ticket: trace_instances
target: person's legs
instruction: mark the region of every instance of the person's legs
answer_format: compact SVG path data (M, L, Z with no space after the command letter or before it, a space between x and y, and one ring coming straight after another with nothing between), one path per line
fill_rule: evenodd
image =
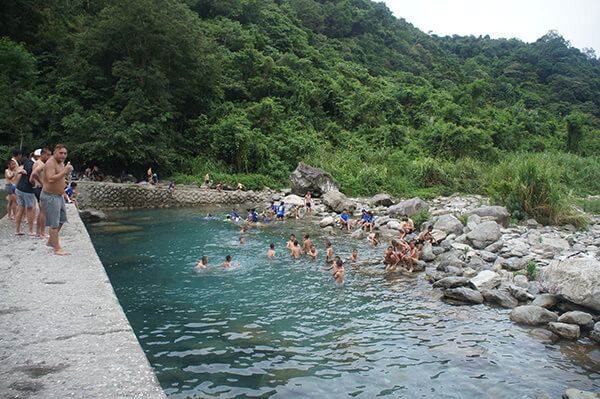
M21 223L25 207L21 205L17 205L17 209L15 217L16 226L15 235L21 235L25 234L20 231L21 227Z
M26 208L27 216L27 220L29 231L28 235L32 236L35 235L34 229L35 215L35 206L31 206Z
M37 220L36 232L38 236L42 238L46 238L47 236L45 233L45 216L43 208L39 202L39 212Z

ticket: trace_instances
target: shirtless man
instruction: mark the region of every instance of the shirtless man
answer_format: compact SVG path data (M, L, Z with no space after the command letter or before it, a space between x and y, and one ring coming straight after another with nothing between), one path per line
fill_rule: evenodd
M399 263L400 259L395 254L393 246L389 246L384 254L384 264L386 264L386 270L395 270L398 263Z
M7 192L7 217L11 220L15 219L16 211L16 198L14 186L17 173L17 163L14 159L10 159L7 164L7 168L5 170L5 175L6 183L5 188Z
M318 255L318 251L316 249L315 245L312 245L311 243L310 251L308 253L311 259L316 259L317 255Z
M416 242L412 241L409 243L409 249L406 254L402 257L402 262L404 267L408 269L411 274L414 270L414 264L419 261L418 260L419 250L415 247L415 243Z
M312 206L311 193L312 192L308 191L305 196L304 199L304 204L307 210L307 213L310 215L308 216L312 216Z
M206 189L210 189L210 172L206 174L204 180L204 184Z
M270 246L270 248L267 253L267 257L270 258L274 258L275 256L275 249L274 251L275 246L274 243L271 243Z
M240 237L239 240L239 244L243 245L244 243L245 245L244 237Z
M302 249L300 246L298 241L296 239L294 242L294 246L291 251L290 256L296 259L299 259L302 255Z
M241 264L239 261L235 266L231 264L232 257L229 255L226 256L226 260L225 262L221 264L221 266L229 268L232 268L240 266Z
M368 235L368 239L374 249L377 245L381 245L380 237L378 232L374 232L376 233L371 233Z
M399 239L403 239L406 234L411 234L414 230L414 223L406 214L404 215L402 220L403 220L400 224L401 229L400 232Z
M333 271L332 276L340 286L343 282L345 273L342 260L338 257L336 256L331 266L327 268L320 267L320 270L327 271L333 269Z
M349 257L345 258L350 261L355 261L359 260L358 251L357 249L354 249L351 255Z
M437 242L431 233L433 229L434 228L430 225L429 225L426 230L419 234L417 241L418 249L420 251L426 241L430 242L433 245L437 245Z
M311 246L311 242L309 238L309 234L304 234L303 239L303 251L308 254L310 251Z
M286 245L286 249L290 250L290 255L292 251L294 246L295 236L296 235L292 234L290 235L290 239Z
M333 249L331 248L331 244L329 241L325 243L326 249L326 263L330 263L332 262L333 254Z
M49 238L45 233L45 219L43 207L41 205L40 198L43 182L43 172L45 164L52 154L48 148L43 148L34 152L34 156L38 153L36 161L33 166L32 173L30 177L30 181L33 187L35 196L38 201L39 209L36 225L36 235L41 238Z
M59 144L55 147L52 157L49 158L44 167L43 174L43 186L41 196L41 203L44 210L46 219L45 223L49 228L49 233L50 237L46 245L53 247L55 255L70 255L70 253L64 251L59 244L59 232L63 225L67 220L66 210L63 195L66 182L65 178L73 169L69 161L65 166L64 161L67 156L67 147L63 145Z
M197 262L196 265L195 269L199 269L203 268L204 269L208 269L208 267L206 265L208 264L208 260L207 256L202 256L201 262Z

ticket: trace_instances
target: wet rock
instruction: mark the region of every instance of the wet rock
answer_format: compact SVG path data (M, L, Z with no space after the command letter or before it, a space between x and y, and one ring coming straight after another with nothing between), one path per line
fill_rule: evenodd
M373 196L371 200L371 203L376 206L384 206L388 207L392 205L393 203L393 199L390 195L386 194L378 194L374 196Z
M416 197L411 199L403 201L395 205L391 206L388 210L388 214L393 217L400 217L405 214L411 216L421 209L427 209L428 207L427 203L419 198Z
M441 254L446 251L445 250L445 249L439 246L434 246L433 248L432 246L432 251L436 256Z
M570 324L575 324L579 326L584 329L592 329L594 326L594 321L593 316L588 313L580 311L571 311L562 314L557 320L558 322Z
M425 279L431 283L433 283L442 279L447 276L444 274L446 273L440 272L432 268L427 268L426 270Z
M531 325L543 325L557 320L557 315L554 313L544 308L537 306L527 305L523 305L525 306L520 306L513 309L510 314L510 319L516 322Z
M339 185L333 181L330 174L324 171L300 162L297 167L290 176L291 191L296 194L304 196L308 190L312 192L314 196L321 196L329 191L338 190Z
M502 284L501 288L506 290L514 297L518 300L522 302L524 302L529 301L534 299L533 295L529 294L525 289L515 285L516 284L512 284L508 283L510 284Z
M350 237L356 239L361 239L366 238L366 234L362 229L358 229L351 233Z
M94 223L102 221L107 219L107 218L103 211L99 210L92 209L89 209L85 210L81 210L79 214L82 220L87 223Z
M425 261L433 261L436 257L432 250L432 244L428 242L424 244L424 245L419 253L419 258Z
M489 262L493 262L497 259L497 255L491 252L484 250L483 249L480 253L480 256L484 261Z
M563 338L570 339L575 339L579 338L580 334L580 326L573 324L569 324L558 322L550 322L547 327L553 332L559 336Z
M537 296L532 303L532 305L537 306L539 306L548 309L552 308L557 304L558 300L557 300L556 296L555 296L551 294L544 294Z
M462 234L463 230L463 225L454 215L450 214L446 214L439 217L434 224L434 228L449 233L453 233L458 235Z
M521 270L525 268L526 263L522 258L516 257L512 257L507 259L502 260L501 265L501 267L510 271L516 271Z
M322 199L323 203L336 213L340 213L343 209L347 209L348 213L351 214L357 208L354 202L346 198L346 196L342 193L337 190L332 190L324 194Z
M324 228L330 226L334 226L335 224L335 219L331 216L325 216L319 223L320 227Z
M499 227L497 223L493 221L488 221L480 224L472 231L467 235L467 239L471 242L473 247L480 249L484 248L489 245L497 241L502 235L500 231Z
M476 290L462 286L463 287L453 288L447 289L443 291L445 297L462 301L467 302L480 304L483 303L484 298L480 292Z
M481 217L490 217L497 223L505 227L507 227L510 223L510 214L508 210L504 207L498 206L482 206L484 207L476 208L468 213L471 214L477 215Z
M542 272L541 281L545 289L550 293L566 299L577 304L585 306L595 310L600 311L600 261L594 258L588 257L583 258L570 258L553 262Z
M485 289L481 291L485 301L497 304L505 308L513 308L518 306L518 301L507 292L495 289Z
M570 388L565 391L562 396L562 399L600 399L600 393L597 393Z
M452 276L448 276L450 277L445 277L436 281L433 285L434 288L451 288L464 287L475 288L468 278L462 277Z
M443 231L435 229L433 229L431 233L434 238L438 243L442 241L447 237L447 233Z
M546 329L542 328L533 328L527 332L529 333L529 334L536 337L549 340L553 342L559 339L557 335L550 331Z
M426 264L424 261L420 260L415 264L413 266L415 272L420 272L426 269Z
M500 276L493 271L487 270L479 272L476 276L471 279L471 281L477 289L481 290L486 289L488 290L493 289L500 284Z
M600 343L600 322L596 322L593 329L590 334L590 338L595 341Z
M543 289L541 285L542 284L537 281L531 281L529 282L529 286L526 291L535 296L540 294L540 293Z

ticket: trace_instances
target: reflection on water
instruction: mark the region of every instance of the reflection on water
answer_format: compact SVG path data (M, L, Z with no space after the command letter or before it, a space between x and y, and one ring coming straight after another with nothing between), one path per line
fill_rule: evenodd
M91 236L129 319L166 393L172 397L329 397L437 397L454 398L517 397L522 398L559 397L567 387L596 391L600 389L599 348L582 339L577 343L553 342L509 321L508 310L481 305L455 306L439 301L422 275L387 274L372 262L380 257L382 250L372 250L366 240L352 240L342 235L329 235L301 220L251 230L245 234L246 245L238 244L240 226L217 220L204 220L206 210L180 209L123 212L106 224L89 225ZM345 257L356 247L364 263L346 264L346 280L342 287L335 286L330 272L318 271L324 259L324 242L330 239L336 254ZM299 237L307 231L320 252L319 261L290 259L285 244L292 231ZM194 271L194 264L203 255L209 256L209 266L218 266L229 253L241 268ZM270 260L265 257L270 242L276 245L277 259ZM125 225L136 229L106 229Z

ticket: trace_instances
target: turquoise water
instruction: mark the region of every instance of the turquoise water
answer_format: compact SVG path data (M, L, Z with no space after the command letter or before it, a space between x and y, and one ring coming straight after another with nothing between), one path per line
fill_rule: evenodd
M166 393L173 398L200 397L267 397L336 398L359 397L526 398L559 397L567 387L600 391L600 348L583 339L576 344L563 341L555 344L530 334L532 329L510 323L507 310L482 305L456 306L439 301L422 275L410 276L384 273L380 265L346 264L346 281L341 288L334 283L330 272L317 270L324 265L324 242L329 239L337 255L347 257L355 247L363 260L377 259L383 251L370 249L367 241L328 236L302 220L251 230L244 234L246 245L238 244L240 226L218 220L204 220L205 209L174 209L120 212L110 215L110 223L87 226L121 303ZM285 245L291 232L299 238L309 231L320 253L318 261L290 259ZM229 253L241 268L194 271L194 264L204 255L209 256L209 266L218 266ZM277 259L265 258L270 242L276 243ZM210 210L225 213L226 208Z

